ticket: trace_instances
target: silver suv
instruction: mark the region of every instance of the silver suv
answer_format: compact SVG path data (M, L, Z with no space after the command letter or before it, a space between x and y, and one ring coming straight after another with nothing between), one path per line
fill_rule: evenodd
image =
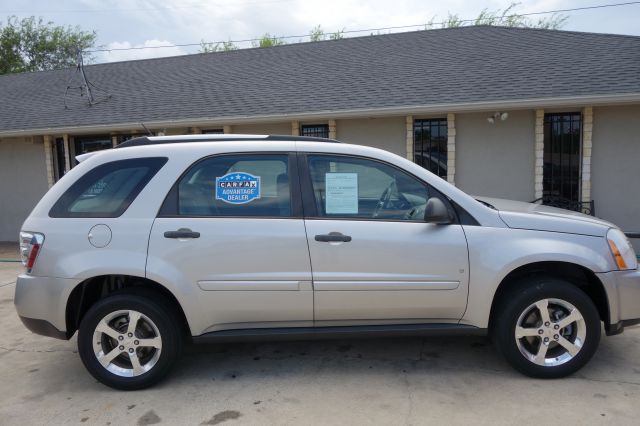
M453 333L489 334L510 365L526 375L547 378L566 376L581 368L597 350L603 322L607 335L621 333L626 325L640 323L640 273L633 248L618 227L590 216L528 203L474 198L412 162L382 150L318 139L286 136L195 136L135 138L112 150L80 156L79 163L43 197L24 224L19 238L26 271L17 278L15 306L25 326L36 333L69 340L77 330L79 355L90 373L103 383L122 390L148 387L166 375L186 340L197 342L279 338L304 338Z

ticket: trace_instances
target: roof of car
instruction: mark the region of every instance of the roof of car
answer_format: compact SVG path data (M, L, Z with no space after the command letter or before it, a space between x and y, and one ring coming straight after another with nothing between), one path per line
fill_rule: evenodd
M341 143L334 139L315 137L284 135L260 135L238 134L219 134L217 135L207 134L201 135L186 135L164 136L147 136L130 139L117 146L117 148L123 148L136 146L140 146L197 142L244 141L295 141L314 142Z

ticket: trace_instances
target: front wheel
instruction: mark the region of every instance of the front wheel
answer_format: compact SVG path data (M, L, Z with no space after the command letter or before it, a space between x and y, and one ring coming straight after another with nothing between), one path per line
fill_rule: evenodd
M569 375L577 371L587 363L596 351L600 338L601 326L598 312L593 302L585 293L575 286L565 281L551 278L540 277L527 280L504 297L497 314L494 334L498 348L513 367L527 376L542 378L557 378Z
M129 390L146 388L158 382L168 373L180 352L181 345L180 330L170 308L147 297L136 294L122 293L102 299L92 306L83 318L79 328L78 341L79 354L87 370L100 382L116 389Z

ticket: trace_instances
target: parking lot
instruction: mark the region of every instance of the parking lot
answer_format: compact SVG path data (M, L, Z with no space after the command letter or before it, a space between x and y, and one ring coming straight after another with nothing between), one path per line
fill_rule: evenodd
M638 424L640 407L640 328L628 329L623 335L604 339L594 359L573 378L551 381L529 379L513 371L486 340L478 337L414 338L410 339L228 344L189 348L169 378L156 387L145 391L118 392L99 384L85 370L76 352L75 338L68 342L37 336L26 330L17 318L13 305L15 275L22 269L19 263L0 263L0 425L50 424L146 425L155 424L213 425L268 424L366 424L413 425L435 423L458 424Z

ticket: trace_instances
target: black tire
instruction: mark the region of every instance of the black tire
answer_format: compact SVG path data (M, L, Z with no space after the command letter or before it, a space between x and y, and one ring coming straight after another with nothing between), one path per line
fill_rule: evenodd
M596 307L588 295L574 285L566 281L549 277L529 277L521 281L501 299L496 316L493 329L493 337L499 350L509 363L515 369L528 376L538 378L560 378L573 374L585 365L594 354L599 343L601 332L600 318ZM529 359L520 351L515 334L518 320L528 307L543 299L557 299L571 304L579 311L582 316L586 330L584 341L578 352L569 360L559 365L540 365ZM535 336L526 341L520 340L522 347L534 342L542 343L542 337ZM564 350L552 341L554 337L550 337L552 345L557 347L556 352ZM578 326L576 322L576 331Z
M172 308L159 294L136 289L132 289L116 293L97 302L89 309L81 321L78 333L78 351L83 363L91 375L103 384L116 389L125 390L135 390L150 387L164 378L168 373L181 353L183 340L181 335L180 320ZM162 346L159 356L152 367L142 374L130 377L125 377L112 373L100 364L94 351L94 332L101 320L110 314L122 310L130 310L139 312L152 321L160 335Z

